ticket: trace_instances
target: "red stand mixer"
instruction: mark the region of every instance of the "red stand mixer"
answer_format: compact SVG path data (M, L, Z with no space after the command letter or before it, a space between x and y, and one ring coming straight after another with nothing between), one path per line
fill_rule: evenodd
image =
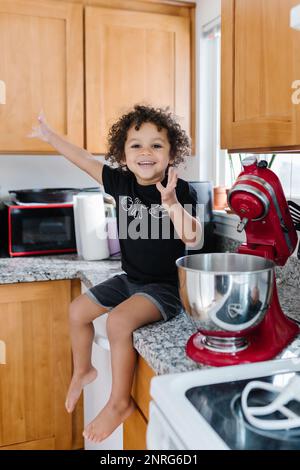
M297 235L279 179L267 166L267 162L263 161L258 162L254 155L243 160L244 169L240 174L228 195L228 205L241 219L237 229L240 233L245 229L247 241L238 248L238 254L259 256L272 261L282 267L297 246ZM190 338L187 344L186 351L188 356L197 362L218 366L268 360L279 354L294 338L300 332L298 326L286 317L281 308L279 303L275 279L269 305L263 318L258 325L246 331L248 346L234 352L222 352L204 345L203 336L210 334L216 339L227 338L234 335L232 333L201 330ZM238 338L239 334L234 333Z

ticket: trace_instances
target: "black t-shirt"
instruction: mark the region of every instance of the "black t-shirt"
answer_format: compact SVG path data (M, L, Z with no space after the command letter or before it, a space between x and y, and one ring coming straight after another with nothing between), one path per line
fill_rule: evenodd
M133 281L142 283L163 282L178 284L176 259L185 255L185 245L177 235L168 213L161 205L161 195L155 184L146 186L138 184L135 175L130 171L125 171L119 168L114 169L104 164L102 180L105 192L113 196L116 201L117 220L122 262L122 268ZM196 215L197 193L186 181L178 178L176 192L178 201L183 205L194 216ZM165 187L167 182L167 174L162 183Z

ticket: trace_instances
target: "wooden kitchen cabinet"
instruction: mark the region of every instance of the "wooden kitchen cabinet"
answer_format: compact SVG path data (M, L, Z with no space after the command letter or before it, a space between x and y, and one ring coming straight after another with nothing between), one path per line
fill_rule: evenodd
M195 88L194 84L195 66L194 55L195 5L167 0L23 0L0 0L0 41L1 47L0 78L6 85L6 104L0 106L1 135L0 140L0 153L54 153L53 148L43 141L26 137L36 123L38 112L43 108L49 123L53 129L73 143L86 148L92 153L103 154L106 150L106 141L108 129L118 117L138 102L163 107L169 106L178 116L181 124L194 139L195 132Z
M292 94L296 91L292 87L294 82L300 79L300 32L289 27L290 9L297 4L300 0L222 0L222 90L221 147L233 151L250 151L293 150L300 149L300 105L292 103Z
M191 128L191 86L190 21L188 17L173 16L165 14L94 7L87 6L85 10L85 24L86 38L85 45L86 67L86 95L87 149L94 153L103 153L107 150L105 144L109 128L119 116L126 112L137 102L162 107L169 106L181 119L181 124L190 134Z
M53 148L41 140L27 138L33 125L37 125L37 116L42 107L45 111L48 121L57 132L66 137L75 144L83 146L83 6L63 1L37 0L0 0L0 42L1 46L0 79L6 84L6 105L0 105L0 121L1 125L0 142L0 153L28 152L33 153L53 152Z
M80 293L80 280L73 281L65 280L14 284L0 286L0 339L6 343L6 364L0 366L0 450L13 449L70 449L83 447L82 434L82 402L80 402L73 416L67 413L64 406L66 394L71 377L71 352L68 323L68 309L73 295Z
M156 374L142 357L138 355L138 359L132 391L132 397L136 405L136 409L132 414L125 422L123 428L123 444L124 450L142 450L146 449L146 433L149 416L149 404L151 399L150 394L150 384L151 380Z

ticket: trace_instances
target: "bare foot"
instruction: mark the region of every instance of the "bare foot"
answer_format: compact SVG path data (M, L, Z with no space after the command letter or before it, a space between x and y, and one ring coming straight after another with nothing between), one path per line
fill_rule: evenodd
M110 400L106 405L96 417L92 422L87 425L82 435L87 439L93 442L100 442L105 439L122 423L128 418L135 408L134 402L131 400L127 405L113 404Z
M67 394L66 398L65 405L66 410L70 413L74 410L76 404L81 394L83 387L88 384L95 380L97 376L97 371L94 367L90 367L92 368L86 373L82 375L73 375Z

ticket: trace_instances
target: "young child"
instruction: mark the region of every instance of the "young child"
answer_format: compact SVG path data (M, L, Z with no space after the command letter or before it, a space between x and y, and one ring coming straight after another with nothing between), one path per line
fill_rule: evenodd
M201 237L201 226L195 215L196 195L187 182L177 177L174 167L184 160L190 153L190 141L170 112L136 104L133 110L119 119L111 128L109 134L109 151L104 158L118 165L116 169L99 162L85 150L71 144L50 129L43 114L38 116L39 125L34 127L30 137L37 137L48 142L60 153L103 185L105 192L113 196L116 201L123 274L118 274L94 287L73 301L70 308L70 329L74 366L73 375L66 398L66 408L69 413L73 411L84 386L96 378L97 372L91 362L91 352L94 335L93 320L108 311L107 330L111 351L112 377L112 392L106 405L91 423L87 425L83 433L84 437L94 442L99 442L106 438L123 422L127 419L134 409L130 394L135 370L136 354L132 339L133 331L144 325L161 320L166 321L182 312L182 306L179 298L176 259L184 255L186 245L190 247L197 245ZM192 215L183 208L186 203L193 207Z

